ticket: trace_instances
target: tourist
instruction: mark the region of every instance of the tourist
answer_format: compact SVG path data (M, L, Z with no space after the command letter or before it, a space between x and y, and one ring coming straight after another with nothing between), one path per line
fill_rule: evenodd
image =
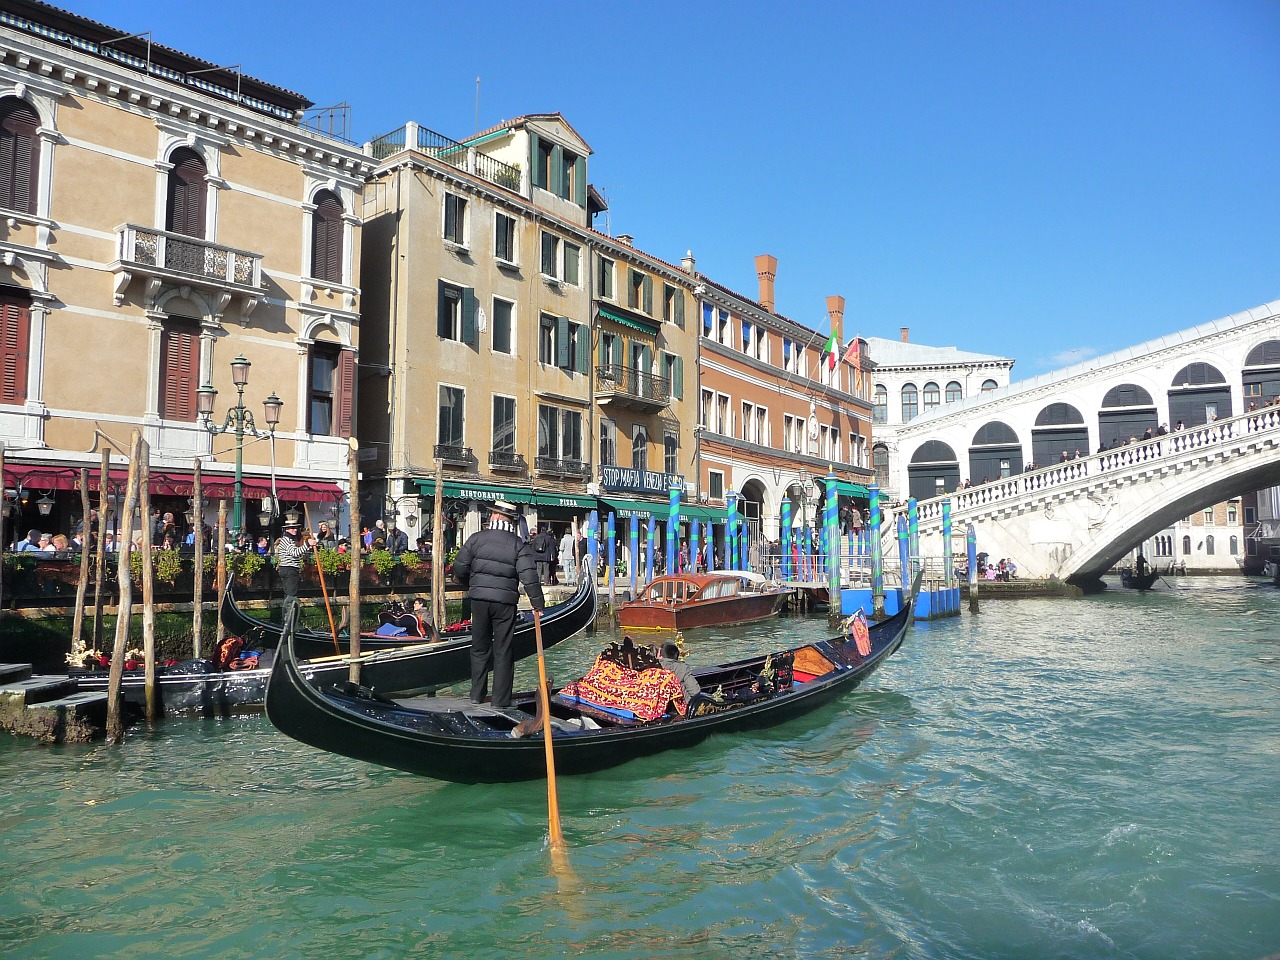
M533 537L530 546L533 551L540 581L544 585L552 585L556 583L555 564L556 544L549 525L543 525Z
M497 709L510 709L512 701L514 659L511 645L521 584L529 598L536 624L540 624L544 600L532 552L516 533L516 506L499 499L491 505L488 526L469 537L459 552L453 564L454 577L466 588L472 611L470 700L478 705L486 699L489 671L493 673L492 705Z
M674 642L668 641L663 644L659 661L661 667L674 674L680 681L684 691L686 703L690 701L702 691L700 685L694 674L693 668L681 658L679 646Z
M561 566L563 577L565 583L572 584L576 582L574 559L575 552L574 547L574 537L571 528L567 528L560 541L558 558Z
M321 520L315 537L318 547L325 549L334 549L337 539L334 533L330 528L328 522Z
M408 542L407 535L397 527L397 523L393 520L387 522L386 528L387 546L388 551L396 558L408 551Z

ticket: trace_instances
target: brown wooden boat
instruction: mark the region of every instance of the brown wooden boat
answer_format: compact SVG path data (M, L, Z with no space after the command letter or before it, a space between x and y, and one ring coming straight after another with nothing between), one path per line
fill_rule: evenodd
M655 578L636 599L621 604L618 609L618 623L625 628L646 628L676 630L750 622L775 617L787 596L787 591L768 583L760 575L742 571L724 571L704 574L670 575Z

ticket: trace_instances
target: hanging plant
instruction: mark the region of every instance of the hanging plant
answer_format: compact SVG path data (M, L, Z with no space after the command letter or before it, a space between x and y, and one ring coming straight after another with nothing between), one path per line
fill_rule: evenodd
M182 574L184 565L182 555L177 550L159 550L154 553L153 558L155 578L169 585L174 585Z
M228 569L234 575L249 580L264 568L265 564L265 558L255 552L228 554Z

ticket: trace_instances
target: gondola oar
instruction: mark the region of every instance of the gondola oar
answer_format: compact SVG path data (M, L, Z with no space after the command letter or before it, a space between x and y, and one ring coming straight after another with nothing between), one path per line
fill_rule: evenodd
M318 549L318 541L311 534L311 529L308 505L304 502L304 516L307 532L311 540L318 578L321 589L330 626L335 652L341 654L336 627L326 587L323 569L321 565Z
M539 681L539 695L543 718L543 729L547 771L548 793L549 843L553 856L561 852L564 844L560 822L555 775L548 686L543 649L541 625L541 610L533 612Z

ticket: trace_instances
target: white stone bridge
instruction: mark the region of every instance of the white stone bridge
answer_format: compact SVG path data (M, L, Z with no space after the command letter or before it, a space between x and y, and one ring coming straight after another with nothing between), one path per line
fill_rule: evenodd
M1169 527L1173 522L1219 502L1280 483L1280 406L1270 406L1227 419L1219 420L951 493L954 553L963 563L966 525L973 522L979 549L994 558L1010 557L1017 561L1020 577L1039 578L1053 577L1085 585L1095 582L1138 544ZM919 502L919 529L923 556L942 555L942 497ZM886 556L894 556L892 518L886 519Z

